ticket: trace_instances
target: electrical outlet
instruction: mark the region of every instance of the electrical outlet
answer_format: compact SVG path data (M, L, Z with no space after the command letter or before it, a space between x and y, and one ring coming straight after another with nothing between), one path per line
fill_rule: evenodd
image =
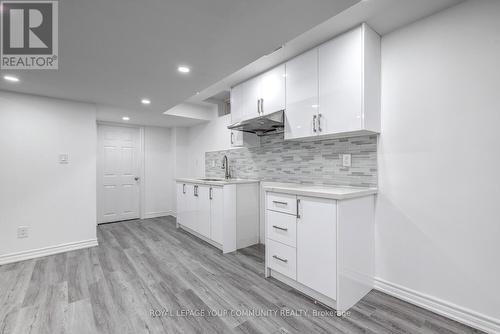
M29 235L29 227L25 226L19 226L17 230L17 238L27 238Z
M351 154L342 154L342 166L345 167L351 167L351 158L352 160Z
M59 163L62 164L68 164L69 162L69 155L67 154L60 154L59 157Z

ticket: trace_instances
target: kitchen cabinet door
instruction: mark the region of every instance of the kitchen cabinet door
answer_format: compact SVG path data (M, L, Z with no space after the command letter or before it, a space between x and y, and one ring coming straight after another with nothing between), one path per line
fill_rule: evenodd
M210 206L211 204L209 186L205 185L199 185L197 192L197 204L196 217L197 217L195 226L194 230L205 237L210 238Z
M361 130L362 128L362 105L363 97L362 91L363 87L362 68L362 28L360 27L343 34L324 44L319 47L319 127L319 135L333 134L338 133Z
M297 281L333 299L336 299L336 267L337 247L336 242L337 238L336 227L336 204L335 200L307 197L298 197L298 210L300 218L297 219Z
M243 83L244 106L243 111L243 120L254 118L259 116L259 110L258 105L260 97L260 77L255 77Z
M242 84L236 86L232 88L230 93L231 109L231 123L239 122L244 119L245 113L245 109L246 107L244 97L244 87Z
M259 85L259 93L261 101L261 107L262 115L271 113L285 109L285 64L282 64L262 74L258 77Z
M197 202L195 195L195 188L194 184L186 184L185 188L186 192L184 195L184 213L181 217L181 221L180 222L182 225L191 229L194 229L195 225L196 218Z
M211 229L210 234L210 238L217 243L222 244L223 242L223 222L224 218L223 187L211 187L211 199L210 222L210 227Z
M247 148L259 146L260 145L260 141L259 137L255 134L244 132L243 131L231 130L230 133L230 143L231 147L247 147Z
M177 183L177 198L177 206L176 211L177 215L176 219L178 224L184 224L187 206L187 199L186 184L184 183Z
M244 145L244 132L235 130L231 130L230 133L231 138L230 139L231 147L243 147Z
M284 136L285 140L303 138L315 136L318 134L314 120L317 116L319 104L318 97L318 49L316 48L297 57L286 63L286 98L285 121L285 132Z

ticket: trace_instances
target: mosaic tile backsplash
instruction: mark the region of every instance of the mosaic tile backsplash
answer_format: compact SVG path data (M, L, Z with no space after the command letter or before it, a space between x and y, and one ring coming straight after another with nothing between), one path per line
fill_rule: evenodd
M221 167L224 154L228 157L232 177L258 179L269 181L297 183L320 185L340 185L377 187L377 135L306 142L283 141L283 133L261 137L261 147L235 149L209 152L205 152L205 177L224 178L224 171ZM340 154L350 153L352 157L351 167L343 167Z

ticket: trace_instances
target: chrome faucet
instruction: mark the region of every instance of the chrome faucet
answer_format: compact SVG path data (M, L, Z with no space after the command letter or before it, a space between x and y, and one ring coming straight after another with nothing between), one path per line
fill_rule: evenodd
M226 155L225 154L222 160L222 169L225 169L225 179L227 179L231 178L231 176L229 170L229 166L228 159Z

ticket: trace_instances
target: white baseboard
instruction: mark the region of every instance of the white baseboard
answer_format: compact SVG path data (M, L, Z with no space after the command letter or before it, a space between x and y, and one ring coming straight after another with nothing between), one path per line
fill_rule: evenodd
M390 282L384 280L376 277L374 280L374 288L382 292L431 311L469 326L489 333L500 333L500 319L496 319L440 299Z
M81 249L98 246L97 238L87 240L69 243L46 247L42 248L19 252L2 255L0 255L0 265L32 259L65 252Z
M171 210L167 210L169 211L153 212L145 213L143 219L145 219L161 217L172 215L174 215L173 211Z

